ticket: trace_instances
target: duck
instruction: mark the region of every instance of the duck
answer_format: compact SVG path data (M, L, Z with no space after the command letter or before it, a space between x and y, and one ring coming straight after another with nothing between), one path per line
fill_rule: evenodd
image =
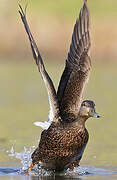
M100 116L95 109L95 103L91 100L83 100L83 95L84 89L88 81L90 74L91 68L90 47L91 49L90 26L90 19L89 10L87 4L87 0L84 0L83 5L80 11L79 16L74 26L70 47L66 61L65 68L61 77L57 92L56 91L53 83L48 73L47 72L38 48L30 30L27 20L26 15L20 4L19 6L20 8L19 12L27 34L29 39L34 59L40 73L45 84L47 90L50 107L49 119L48 121L50 122L42 132L41 135L40 141L38 146L32 154L32 163L26 172L28 172L36 165L46 170L50 170L58 172L68 169L68 168L72 171L75 167L79 166L80 160L81 160L86 146L88 142L89 136L88 130L86 129L85 124L88 118L93 117L99 118Z

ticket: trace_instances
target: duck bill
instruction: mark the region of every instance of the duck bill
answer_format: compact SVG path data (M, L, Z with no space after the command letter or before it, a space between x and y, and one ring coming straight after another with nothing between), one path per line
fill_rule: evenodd
M98 113L94 112L93 117L98 118L100 118L100 115Z

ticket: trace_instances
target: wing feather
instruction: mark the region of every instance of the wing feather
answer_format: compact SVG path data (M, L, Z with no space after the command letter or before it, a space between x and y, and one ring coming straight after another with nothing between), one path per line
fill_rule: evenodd
M72 41L70 47L70 48L66 62L66 65L59 84L57 95L59 101L60 111L61 117L66 121L72 121L77 118L78 114L81 104L83 92L84 88L89 76L91 67L91 64L89 55L91 43L90 38L90 29L89 16L89 12L87 6L86 0L84 2L84 3L83 7L80 12L79 15L79 19L77 19L74 29L72 37Z
M37 46L32 35L29 27L27 22L25 14L21 6L19 4L20 10L19 12L23 23L26 31L27 32L31 47L33 55L33 56L38 67L38 69L40 72L45 84L48 94L49 101L50 107L50 117L51 115L50 120L53 121L58 119L56 118L54 118L59 116L59 107L56 93L53 83L44 67L43 61L40 54Z

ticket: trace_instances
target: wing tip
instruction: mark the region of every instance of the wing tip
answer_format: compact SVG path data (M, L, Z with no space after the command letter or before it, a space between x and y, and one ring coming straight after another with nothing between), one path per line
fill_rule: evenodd
M86 5L87 1L88 0L83 0Z
M24 10L22 7L20 3L18 3L19 9L19 11L20 15L25 16L26 16L26 12L28 5L28 3L26 4Z
M89 15L89 10L87 4L87 0L84 0L84 3L82 11L83 13L83 9L85 11L86 10L88 17Z
M90 14L87 4L87 0L84 0L84 4L82 9L82 13L84 24L85 24L87 29L85 30L90 31ZM86 24L87 24L87 25L86 26Z

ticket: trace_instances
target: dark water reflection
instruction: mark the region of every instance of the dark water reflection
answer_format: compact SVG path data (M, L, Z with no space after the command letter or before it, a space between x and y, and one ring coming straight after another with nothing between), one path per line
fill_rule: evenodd
M67 180L72 179L82 180L82 179L78 177L74 178L67 177L63 176L59 177L61 176L51 177L39 177L33 176L29 178L31 179L29 180L51 180L55 179L56 180L61 180L59 179L63 180Z

